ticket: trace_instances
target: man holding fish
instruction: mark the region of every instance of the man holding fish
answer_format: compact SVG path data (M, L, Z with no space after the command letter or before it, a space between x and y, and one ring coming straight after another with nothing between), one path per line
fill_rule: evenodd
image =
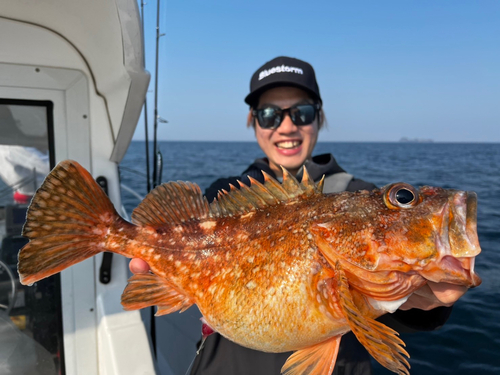
M373 190L377 186L353 177L342 169L331 154L312 156L319 132L325 121L319 89L312 66L302 60L286 57L277 57L260 67L251 78L250 92L244 101L250 106L247 124L254 128L256 139L266 157L258 159L243 172L241 176L218 179L204 192L209 202L218 196L218 190L231 191L230 185L239 186L239 180L249 187L253 181L265 182L266 178L262 171L282 182L283 176L283 167L300 180L306 172L317 183L325 175L323 193L348 191ZM205 340L203 348L195 360L191 374L221 375L228 374L249 375L253 374L274 375L280 374L285 363L292 353L267 353L240 346L215 332ZM386 324L401 329L433 330L445 323L451 311L451 305L466 292L468 286L426 280L425 284L414 291L404 302L400 302L386 311L397 311L379 318ZM351 331L342 336L333 374L372 374L368 353ZM136 257L130 264L131 271L138 275L148 273L149 265ZM400 189L398 194L411 203L413 199L411 189ZM290 366L285 370L287 374L301 373ZM404 373L408 370L397 368L395 372Z

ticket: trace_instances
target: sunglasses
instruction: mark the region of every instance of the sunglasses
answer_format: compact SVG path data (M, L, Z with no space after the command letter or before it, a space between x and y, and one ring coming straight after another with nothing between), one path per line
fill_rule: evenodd
M286 109L282 109L279 107L271 105L258 109L252 110L252 116L257 118L260 127L264 129L277 129L281 124L287 112L292 122L297 126L301 126L310 125L314 120L318 111L320 110L321 106L319 103L314 104L299 104Z

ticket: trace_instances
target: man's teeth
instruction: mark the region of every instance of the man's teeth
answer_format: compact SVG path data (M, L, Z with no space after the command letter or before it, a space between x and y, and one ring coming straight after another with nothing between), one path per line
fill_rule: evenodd
M280 142L276 144L278 148L287 149L295 148L296 147L300 145L300 142L298 141L283 141L285 142Z

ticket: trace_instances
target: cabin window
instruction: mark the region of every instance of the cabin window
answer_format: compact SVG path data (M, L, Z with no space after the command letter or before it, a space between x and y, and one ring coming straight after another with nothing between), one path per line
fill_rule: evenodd
M31 198L47 174L54 165L53 128L53 103L48 101L0 99L0 354L0 374L64 374L61 298L59 275L42 280L29 287L20 285L17 270L17 256L19 249L28 242L21 234L26 212Z

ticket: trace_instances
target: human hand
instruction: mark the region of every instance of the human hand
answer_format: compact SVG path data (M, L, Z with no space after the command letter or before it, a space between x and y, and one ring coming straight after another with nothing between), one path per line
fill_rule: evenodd
M150 269L149 265L144 261L141 259L137 258L133 258L130 262L129 264L129 268L131 272L135 274L148 273Z
M464 295L468 288L464 286L444 283L437 283L428 281L427 284L416 290L404 304L400 308L400 310L408 310L414 308L425 310L430 310L440 306L452 306L458 299Z

